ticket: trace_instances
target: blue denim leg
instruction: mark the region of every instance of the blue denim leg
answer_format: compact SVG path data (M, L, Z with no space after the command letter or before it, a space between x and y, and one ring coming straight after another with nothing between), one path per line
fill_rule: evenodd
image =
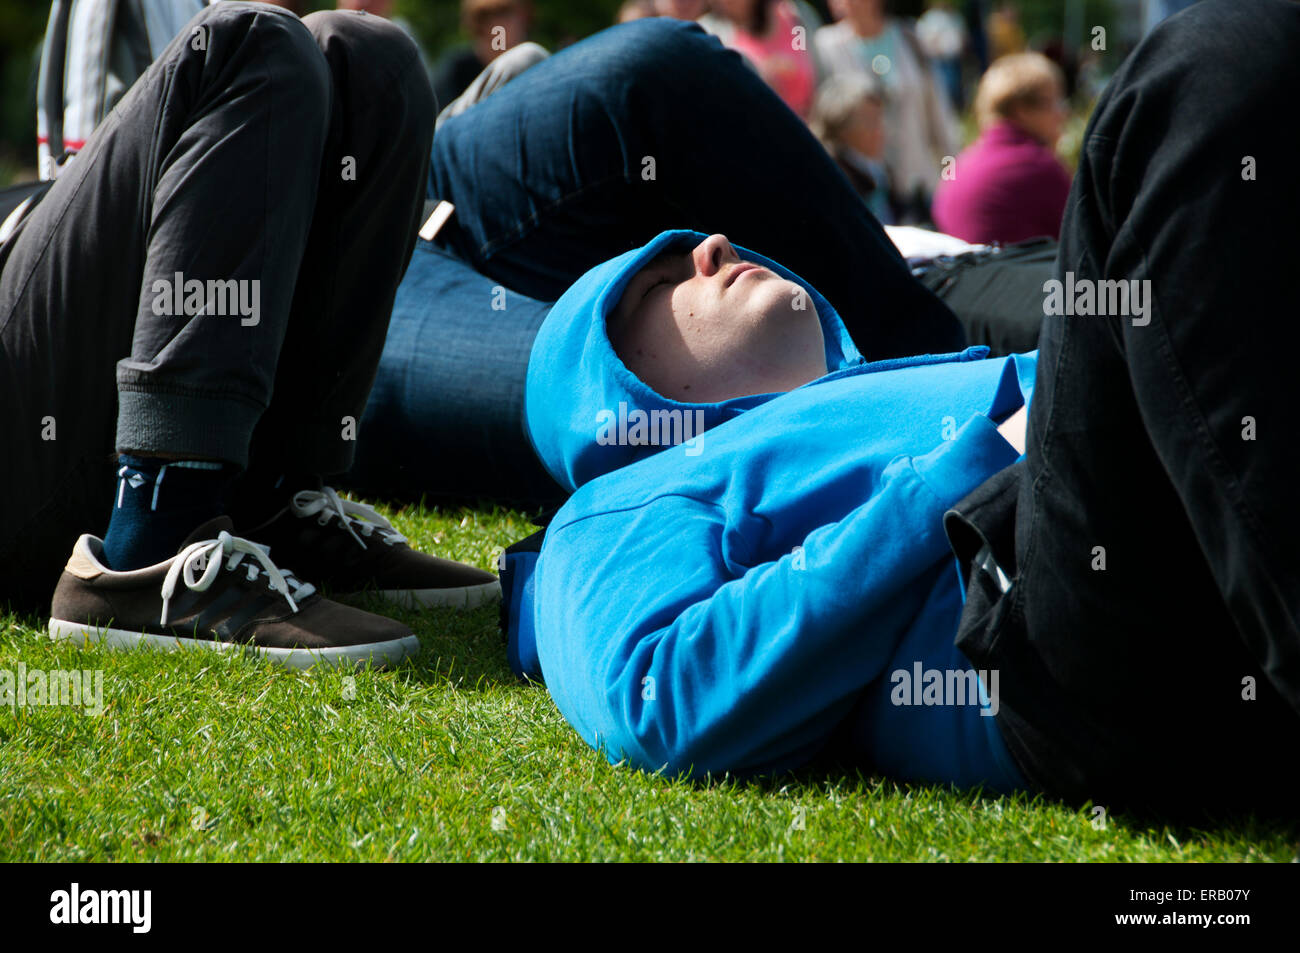
M550 305L505 289L448 253L420 240L398 293L376 379L359 430L355 464L344 484L372 492L437 498L498 499L524 504L546 503L563 496L535 457L522 426L523 387L531 344Z
M434 139L428 195L456 205L454 224L438 240L475 268L510 288L540 300L554 300L587 269L672 227L720 233L795 270L821 291L839 311L860 350L870 359L961 349L965 339L951 311L913 278L888 237L817 140L739 55L692 23L651 17L609 28L538 64L482 102L444 124Z

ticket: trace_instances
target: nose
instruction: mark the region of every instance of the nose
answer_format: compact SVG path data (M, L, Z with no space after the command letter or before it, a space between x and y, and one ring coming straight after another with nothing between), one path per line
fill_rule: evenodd
M692 253L692 257L697 274L707 277L717 274L723 264L740 260L738 254L725 236L721 234L713 234L696 246Z

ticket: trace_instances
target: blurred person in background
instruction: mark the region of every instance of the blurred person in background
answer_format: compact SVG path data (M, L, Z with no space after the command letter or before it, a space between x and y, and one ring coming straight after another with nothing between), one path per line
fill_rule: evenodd
M811 48L810 35L819 25L814 12L799 6L789 0L714 0L711 11L700 18L701 25L714 34L727 46L740 52L750 61L768 84L795 113L806 120L810 113L817 85L818 71Z
M709 9L709 0L653 0L653 4L656 11L655 15L684 20L699 20Z
M207 0L144 0L131 4L120 4L115 0L56 0L51 4L42 49L37 95L38 168L42 180L53 180L69 158L81 150L95 128L187 22L204 8Z
M969 41L969 49L977 75L981 75L989 66L989 43L985 20L985 13L989 0L965 0L962 4L962 14Z
M1025 32L1021 24L1018 6L1012 2L1003 2L998 5L989 16L987 30L992 60L995 60L1003 56L1024 51L1027 44Z
M625 0L618 9L615 19L615 23L625 23L630 21L659 15L653 0Z
M82 149L87 139L138 78L191 18L213 0L52 0L43 41L37 95L38 170L41 180L53 180L67 161ZM363 9L374 14L392 6L392 0L340 0L340 9ZM307 12L304 0L258 0L302 16Z
M901 20L886 15L884 0L832 0L831 8L839 22L820 28L815 35L815 46L822 63L831 74L875 75L885 89L885 124L889 131L885 161L889 173L893 204L900 223L913 224L928 221L931 195L940 174L940 161L955 154L958 147L957 124L946 96L937 84L914 31Z
M957 157L954 176L939 183L932 210L935 224L945 232L973 243L1014 243L1039 236L1057 237L1071 183L1070 175L1052 150L1063 131L1068 112L1061 69L1040 53L1021 53L996 60L980 81L974 105L981 132L977 140Z
M432 82L436 100L441 110L462 94L482 71L500 54L526 40L532 19L531 0L461 0L462 26L471 39L469 43L453 47L443 54L434 67Z
M967 30L961 16L954 11L950 0L933 0L926 11L918 20L916 30L922 48L930 58L943 84L950 101L956 110L961 110L966 106L962 81L962 55L967 45Z
M894 216L889 197L888 175L883 162L886 137L883 94L880 84L870 74L846 74L830 77L818 90L810 122L811 129L835 160L857 193L882 224L893 224Z

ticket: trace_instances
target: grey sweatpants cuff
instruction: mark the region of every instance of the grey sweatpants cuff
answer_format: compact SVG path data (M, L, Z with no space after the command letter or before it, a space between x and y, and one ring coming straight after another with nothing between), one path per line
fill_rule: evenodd
M119 452L130 452L143 455L162 454L221 460L246 468L253 431L265 408L227 397L212 397L119 389L116 447Z

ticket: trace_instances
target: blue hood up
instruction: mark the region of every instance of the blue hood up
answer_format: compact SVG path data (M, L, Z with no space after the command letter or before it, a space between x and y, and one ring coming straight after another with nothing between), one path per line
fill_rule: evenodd
M552 307L535 338L527 371L524 410L524 427L540 460L560 485L571 492L593 479L664 449L663 445L619 440L603 444L596 439L601 422L620 415L621 406L628 412L688 414L706 430L780 395L776 393L739 397L715 403L686 403L664 397L636 377L617 356L606 333L606 318L617 305L630 279L660 253L680 246L684 251L708 237L691 230L663 231L649 243L596 266L575 282ZM829 302L806 281L773 260L735 245L736 254L804 287L821 321L829 373L865 363L842 321Z

